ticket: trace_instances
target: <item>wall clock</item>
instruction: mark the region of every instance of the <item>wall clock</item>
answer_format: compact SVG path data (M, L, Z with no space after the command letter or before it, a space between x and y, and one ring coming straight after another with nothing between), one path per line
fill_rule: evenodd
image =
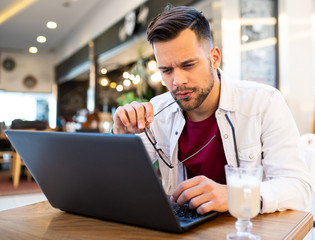
M12 71L15 67L15 61L11 58L5 58L2 64L4 69L8 71Z
M28 88L32 88L36 86L37 82L36 78L30 75L29 75L25 77L23 81L24 86Z

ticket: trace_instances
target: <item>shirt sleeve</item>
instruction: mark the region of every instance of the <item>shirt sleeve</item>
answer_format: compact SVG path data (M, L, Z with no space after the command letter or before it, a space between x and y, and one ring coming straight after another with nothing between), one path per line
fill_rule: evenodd
M261 213L267 213L289 209L298 210L310 210L311 199L312 195L312 187L310 183L310 174L306 166L302 152L299 146L299 140L300 136L292 115L280 92L277 91L270 97L268 105L262 115L262 133L261 137L262 145L262 163L264 171L264 179L261 185L261 196L263 201Z

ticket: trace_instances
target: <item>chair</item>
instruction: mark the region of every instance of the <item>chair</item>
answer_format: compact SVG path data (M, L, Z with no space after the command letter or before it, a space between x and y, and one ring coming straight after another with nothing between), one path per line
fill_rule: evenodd
M31 131L38 130L45 130L49 127L47 121L36 121L38 120L32 121L27 121L19 119L16 119L12 121L11 125L11 129L20 130L27 130ZM14 158L12 159L11 172L13 181L13 185L15 188L18 187L20 178L21 168L23 165L25 166L24 162L23 162L18 153L16 153ZM27 180L30 181L32 177L30 173L26 167L26 170Z
M0 163L2 164L6 163L10 163L10 172L12 179L13 179L17 179L16 178L13 173L15 172L13 167L11 166L16 162L16 158L17 154L13 148L12 148L11 144L4 134L1 134L0 141ZM18 183L16 180L15 181L15 186L13 187L17 187Z
M15 152L11 150L0 150L0 164L6 163L11 161L11 158L12 160L15 156Z
M0 151L0 163L5 163L10 161L11 163L10 172L12 177L13 183L14 188L17 188L19 184L20 177L21 171L21 166L25 165L23 161L21 159L19 155L16 151L12 150L7 150L5 151ZM32 177L29 171L26 168L26 172L27 180L30 181Z
M19 184L20 177L21 171L21 167L26 165L24 163L17 152L15 152L15 156L12 160L11 171L13 182L14 189L15 188L17 188ZM26 167L26 171L25 173L27 177L27 181L31 181L32 177L32 176L28 169Z
M3 140L1 141L8 143L5 147L6 147L5 151L0 151L0 162L3 161L4 163L4 155L8 155L9 159L10 157L11 164L10 168L10 172L13 182L14 189L15 187L16 189L19 185L20 178L21 172L21 167L25 165L20 156L15 150L9 141L4 135L1 139ZM26 167L25 172L28 181L31 181L32 177L30 172L29 172L27 168ZM18 129L21 130L36 130L34 129Z

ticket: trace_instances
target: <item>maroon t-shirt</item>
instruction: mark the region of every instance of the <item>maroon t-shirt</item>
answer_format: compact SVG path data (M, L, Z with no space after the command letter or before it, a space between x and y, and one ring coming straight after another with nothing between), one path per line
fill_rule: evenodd
M180 151L179 154L179 160L181 161L185 159L195 153L200 149L207 144L210 139L215 135L215 136L212 140L207 146L194 156L183 163L187 170L188 178L190 178L199 175L203 175L213 180L218 183L224 184L226 183L225 172L224 167L227 163L225 156L222 142L219 129L216 121L215 114L213 114L208 118L199 122L194 122L190 120L186 116L186 123L182 133L180 137L179 144Z

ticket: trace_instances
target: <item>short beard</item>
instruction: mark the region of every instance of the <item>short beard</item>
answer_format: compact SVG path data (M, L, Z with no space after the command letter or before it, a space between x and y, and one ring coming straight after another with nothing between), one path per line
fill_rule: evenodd
M208 96L212 90L214 86L214 72L212 66L212 62L210 58L209 57L210 69L210 75L209 77L211 82L210 86L204 89L194 88L185 88L185 87L174 89L171 93L174 99L175 99L176 93L179 91L187 91L198 92L196 91L200 90L200 92L192 106L185 106L181 103L185 102L187 102L189 101L189 97L188 99L184 99L180 101L177 102L181 109L182 109L185 111L191 111L197 109L205 100Z

